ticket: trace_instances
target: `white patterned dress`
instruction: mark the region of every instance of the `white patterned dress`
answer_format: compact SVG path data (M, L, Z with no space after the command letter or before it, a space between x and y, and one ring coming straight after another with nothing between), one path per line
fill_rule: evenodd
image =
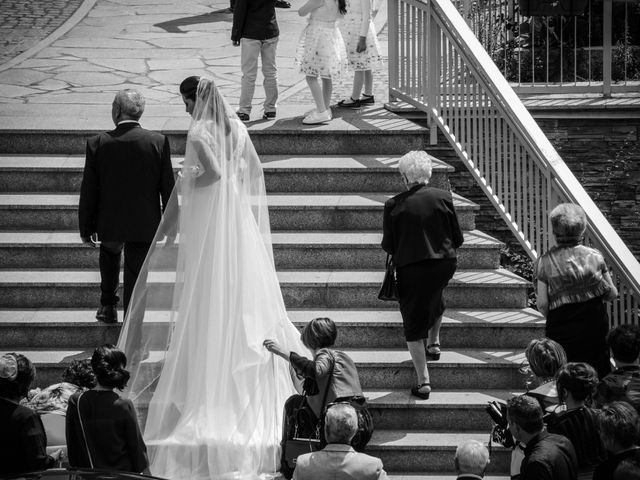
M340 30L337 25L337 21L340 16L337 0L323 0L323 5L310 13L308 23L302 33L296 55L296 63L304 75L340 80L347 67L346 50Z
M346 49L349 67L352 71L358 71L375 70L381 67L382 60L380 54L380 49L374 25L371 16L371 0L347 0L347 13L339 22L340 29L342 34ZM359 53L356 51L360 36L366 36L366 43L367 47L365 51Z

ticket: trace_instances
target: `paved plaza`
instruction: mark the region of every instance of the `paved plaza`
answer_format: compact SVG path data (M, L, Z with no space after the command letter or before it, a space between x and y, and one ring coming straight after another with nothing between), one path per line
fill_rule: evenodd
M184 115L182 102L177 92L179 82L188 75L206 75L213 78L229 102L236 107L240 89L239 47L233 47L230 38L232 15L226 9L228 2L224 0L214 2L199 0L104 0L59 0L47 3L37 0L31 14L21 14L27 7L25 1L1 0L4 22L19 21L26 28L38 30L41 21L46 20L48 26L61 25L58 29L40 29L40 37L28 48L16 49L8 40L1 46L0 81L0 127L28 126L30 121L39 125L44 117L86 117L92 124L108 126L110 104L116 91L128 87L140 89L146 97L150 116L159 115L176 118ZM281 32L278 55L280 93L279 108L284 112L290 107L297 111L312 105L312 100L303 76L294 64L294 57L300 34L307 20L296 13L303 0L294 0L292 9L276 9ZM387 51L386 0L375 0L374 5L375 22L385 60ZM388 99L386 65L376 78L374 92L379 106ZM251 119L259 119L262 112L261 105L264 95L259 74ZM350 93L351 77L334 87L334 102ZM63 128L58 123L51 128Z

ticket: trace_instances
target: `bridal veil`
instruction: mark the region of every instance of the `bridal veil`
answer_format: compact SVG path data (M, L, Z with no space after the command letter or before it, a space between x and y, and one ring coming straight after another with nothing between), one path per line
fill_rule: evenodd
M127 354L132 379L126 392L137 408L150 454L152 474L173 479L267 479L278 469L283 403L294 392L287 363L270 354L261 344L265 338L275 338L290 350L303 351L299 333L287 317L274 265L263 171L244 124L238 120L211 80L200 79L182 170L133 293L130 306L118 344Z

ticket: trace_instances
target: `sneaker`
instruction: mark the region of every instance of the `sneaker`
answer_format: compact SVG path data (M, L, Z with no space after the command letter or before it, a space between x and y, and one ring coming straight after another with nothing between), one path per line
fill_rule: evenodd
M250 119L250 118L249 114L240 112L237 112L237 115L240 120L244 122L248 122Z
M354 100L353 98L349 97L348 99L342 100L337 103L337 106L341 108L360 108L362 101L358 99Z
M359 99L360 104L374 104L374 95L368 95L364 94L363 93L362 98Z
M314 113L318 110L315 108L312 109L307 111L303 114L303 117L306 117L312 114L313 113Z
M276 118L276 112L274 111L270 111L268 112L264 112L263 115L263 119L267 120L271 120Z
M308 115L303 119L302 123L308 125L319 124L326 123L332 119L331 109L328 109L323 112L314 112Z

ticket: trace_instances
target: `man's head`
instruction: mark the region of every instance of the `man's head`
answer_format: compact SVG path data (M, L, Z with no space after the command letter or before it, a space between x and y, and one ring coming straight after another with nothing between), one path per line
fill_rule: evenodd
M145 98L139 91L130 89L119 90L115 97L112 106L112 118L116 126L120 121L129 120L133 120L138 121L144 112L145 104Z
M490 463L488 450L482 443L476 440L467 440L460 444L457 448L454 459L458 475L465 474L471 474L483 477L488 464Z
M607 336L607 342L610 348L612 356L618 365L631 364L638 363L640 354L640 327L633 325L622 325L612 329Z
M543 412L541 407L537 400L526 395L512 397L507 403L507 416L511 433L516 439L525 443L531 438L543 430Z
M325 436L328 443L350 444L358 429L358 420L356 411L350 404L336 404L328 408L325 417Z
M598 412L598 423L600 428L600 432L605 448L614 454L632 447L640 443L640 419L637 412L631 405L626 402L617 401L603 406Z

